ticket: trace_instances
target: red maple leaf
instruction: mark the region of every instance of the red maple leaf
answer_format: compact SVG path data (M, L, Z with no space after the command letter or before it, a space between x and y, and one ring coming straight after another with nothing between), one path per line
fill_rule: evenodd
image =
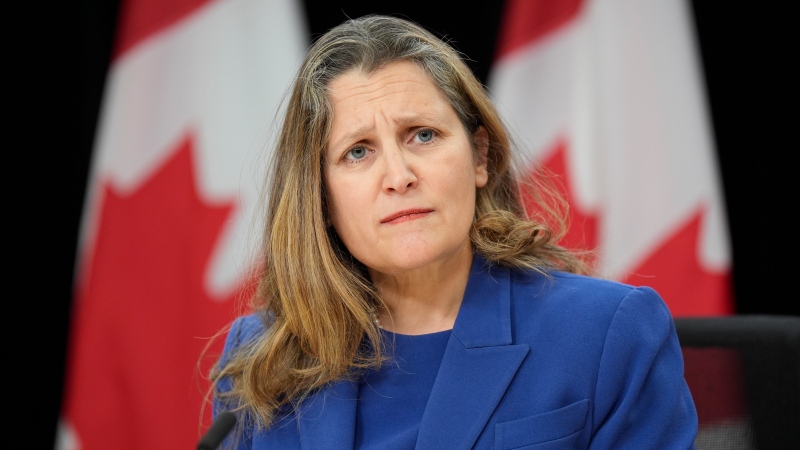
M570 175L566 161L567 146L565 140L559 139L548 153L548 157L541 162L546 170L545 175L550 177L558 193L566 199L569 204L569 208L567 216L569 228L559 242L562 246L579 251L585 250L594 251L599 244L598 215L582 209L576 204L574 191L571 187ZM531 197L527 196L523 199L529 211L535 211L537 207L532 202ZM528 177L542 176L531 173ZM591 257L589 261L595 261Z
M676 227L675 233L665 239L620 281L634 285L647 285L658 291L669 307L674 316L728 315L734 313L731 274L729 269L713 270L705 267L699 262L700 225L704 212L701 208L685 223ZM599 233L600 215L584 210L574 201L575 197L570 181L571 174L566 163L568 148L565 139L559 139L542 163L555 178L556 184L570 205L568 217L570 226L560 244L570 249L596 251L600 242ZM596 262L597 255L589 262ZM530 206L530 198L525 198Z
M232 203L214 206L206 204L197 194L192 158L193 138L187 137L164 165L135 192L124 195L105 183L95 247L82 283L77 287L65 401L65 415L76 431L82 449L141 449L194 448L199 436L200 408L206 383L204 369L198 370L198 359L211 336L233 318L235 292L226 298L212 298L204 288L204 279L210 255L222 227L232 210ZM212 345L211 355L218 353L222 343L221 338Z
M622 281L634 285L647 285L658 291L668 305L673 316L692 316L725 315L734 313L731 276L729 269L715 271L704 267L699 261L700 227L705 211L702 207L682 225L677 226L675 232L664 240L652 253L643 258L643 262L633 269Z
M544 165L555 175L561 178L561 182L557 184L570 205L568 217L570 227L560 242L564 247L582 250L595 250L599 243L598 215L579 207L575 200L576 196L572 187L571 175L568 170L567 159L567 146L565 140L560 140L556 143L555 150L548 152L550 156L543 161Z

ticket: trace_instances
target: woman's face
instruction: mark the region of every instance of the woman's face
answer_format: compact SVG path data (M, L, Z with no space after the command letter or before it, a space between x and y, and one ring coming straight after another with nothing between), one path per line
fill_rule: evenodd
M326 149L325 178L333 226L352 255L368 267L371 273L400 274L471 256L471 244L468 236L474 215L476 188L487 184L486 163L478 163L473 155L469 138L454 109L421 68L413 62L394 62L368 76L356 70L341 75L329 84L329 94L333 109L333 121ZM487 144L486 131L480 127L475 136L479 154L485 155Z

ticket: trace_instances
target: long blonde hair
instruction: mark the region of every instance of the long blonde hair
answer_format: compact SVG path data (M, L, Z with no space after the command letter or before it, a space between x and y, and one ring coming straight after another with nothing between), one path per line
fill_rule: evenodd
M493 263L514 268L528 268L546 273L550 268L583 273L587 269L579 256L555 244L565 230L563 206L544 176L523 180L516 177L511 144L507 131L482 85L453 48L423 28L405 19L372 15L346 21L320 37L308 50L293 86L271 164L271 172L261 258L263 270L250 306L264 321L268 331L211 373L215 389L223 379L231 388L223 394L227 402L246 411L262 425L269 425L282 407L297 405L310 393L335 380L353 376L363 368L379 366L383 359L380 350L380 335L370 313L381 301L368 276L364 266L349 253L330 224L323 173L324 152L332 120L332 109L326 90L331 81L354 68L368 74L398 60L412 61L421 66L447 98L470 136L482 125L488 132L488 183L477 191L474 222L470 235L474 250ZM526 188L538 206L533 210L526 210L521 199Z

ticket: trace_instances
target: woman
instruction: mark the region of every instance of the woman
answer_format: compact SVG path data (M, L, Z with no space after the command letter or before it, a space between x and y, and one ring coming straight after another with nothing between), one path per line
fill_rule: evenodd
M224 444L256 449L435 448L591 448L596 449L693 448L698 419L684 378L681 352L669 310L656 292L588 276L580 257L558 246L557 209L541 187L531 191L538 207L525 211L521 181L513 171L511 147L506 131L482 86L452 48L417 25L394 17L368 16L341 24L315 41L300 68L274 154L263 248L263 270L250 314L239 317L228 331L224 352L212 374L215 412L235 411L238 426Z

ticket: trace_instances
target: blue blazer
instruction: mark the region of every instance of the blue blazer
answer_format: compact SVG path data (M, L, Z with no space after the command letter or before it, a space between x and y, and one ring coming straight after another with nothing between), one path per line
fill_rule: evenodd
M554 271L550 279L532 271L515 271L488 264L481 256L475 255L466 291L419 429L416 449L660 449L693 449L698 423L695 407L683 374L683 358L671 314L660 296L652 288L630 286L616 282ZM256 450L293 449L353 449L358 383L339 380L309 397L296 413L290 413L265 430L249 429L240 447ZM265 329L256 315L237 318L226 340L223 357Z

